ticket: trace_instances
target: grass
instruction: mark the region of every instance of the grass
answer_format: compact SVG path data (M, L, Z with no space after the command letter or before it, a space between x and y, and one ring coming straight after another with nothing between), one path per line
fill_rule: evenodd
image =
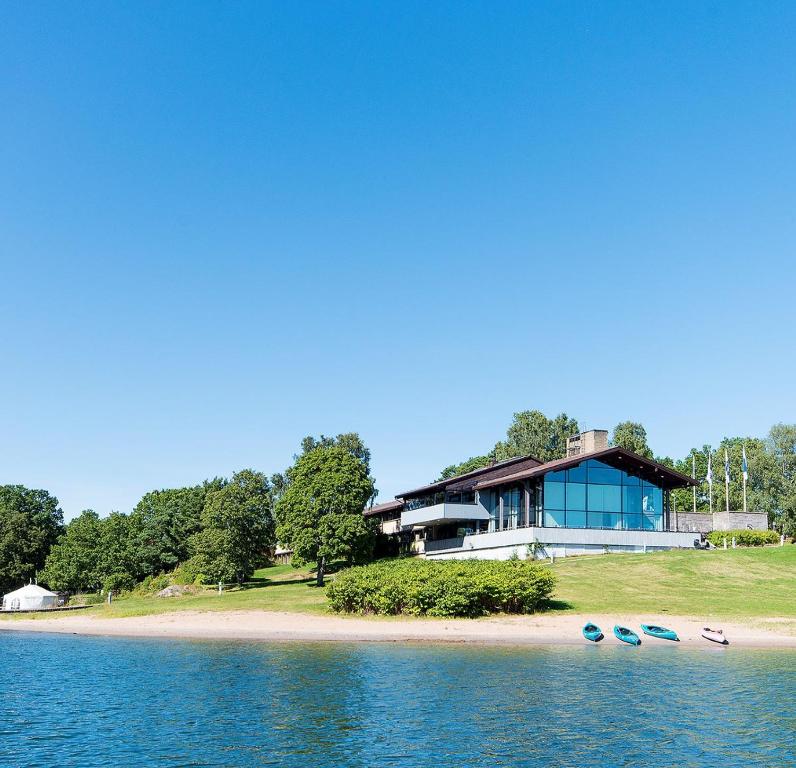
M204 590L197 594L168 598L130 594L115 599L110 606L105 603L86 609L87 614L104 618L141 616L182 611L220 611L253 610L283 611L318 614L328 612L325 590L315 587L315 575L306 569L296 569L289 565L278 565L256 571L252 580L241 588L235 587L226 588L223 594L219 594L215 588ZM17 614L21 618L53 618L53 614L41 613Z
M558 580L552 611L559 613L667 614L685 616L748 619L771 617L787 619L787 624L796 626L796 545L777 547L703 551L685 550L634 555L626 554L575 557L557 560L553 568ZM288 564L260 569L246 586L227 589L221 596L211 588L198 594L172 598L132 595L116 599L110 606L103 604L87 609L91 615L106 617L140 616L188 610L199 611L263 610L323 614L328 611L325 590L316 588L313 573L307 569L296 569ZM25 618L51 618L51 614L19 614Z
M719 616L727 618L781 617L796 618L796 545L782 547L753 548L730 550L677 550L659 553L588 556L558 559L553 568L558 580L555 608L559 612L600 613L667 613L684 616Z

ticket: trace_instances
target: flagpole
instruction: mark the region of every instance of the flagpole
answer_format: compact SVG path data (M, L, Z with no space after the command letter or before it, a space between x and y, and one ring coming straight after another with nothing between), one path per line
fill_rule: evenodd
M745 443L742 448L742 465L743 487L743 510L745 514L747 511L747 491L748 469L748 464L745 449Z
M712 461L711 452L709 448L708 453L708 474L709 496L709 510L712 515L713 512L712 487Z
M729 469L729 461L727 449L725 447L725 498L726 512L729 513L729 482L730 478Z
M697 506L697 498L696 485L694 485L692 491L693 489L693 512L696 513ZM695 462L695 455L692 454L692 478L695 479L696 477Z

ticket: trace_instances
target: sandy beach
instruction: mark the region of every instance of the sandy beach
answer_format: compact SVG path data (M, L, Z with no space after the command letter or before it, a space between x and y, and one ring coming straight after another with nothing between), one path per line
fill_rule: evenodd
M460 620L327 616L261 611L204 612L181 611L140 617L106 618L79 613L50 618L23 619L17 618L0 621L0 631L27 631L108 636L263 641L462 643L498 645L580 645L586 642L581 635L581 628L588 619L597 623L607 635L604 644L618 644L611 631L614 624L619 623L639 630L640 623L656 623L676 629L681 639L680 646L720 647L700 638L702 626L722 627L732 647L796 648L796 622L791 619L757 619L747 622L726 622L713 619L702 621L689 617L663 616L592 616L572 615L498 616L475 620ZM643 636L643 647L666 646L673 643Z

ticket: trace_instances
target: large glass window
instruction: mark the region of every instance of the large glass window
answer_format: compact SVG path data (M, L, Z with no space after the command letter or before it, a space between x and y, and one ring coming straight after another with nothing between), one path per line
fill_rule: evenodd
M662 489L628 473L592 459L567 470L548 474L544 477L543 492L544 526L589 527L609 529L642 530L664 530L664 494Z
M514 529L518 527L521 505L521 491L519 488L505 489L502 494L503 504L503 525L504 529Z

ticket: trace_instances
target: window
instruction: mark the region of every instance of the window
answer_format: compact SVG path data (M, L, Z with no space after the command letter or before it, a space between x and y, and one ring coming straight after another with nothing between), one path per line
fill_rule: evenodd
M503 504L503 529L515 529L518 527L521 505L521 490L518 488L505 489L502 494Z
M567 511L586 511L586 493L587 485L584 483L574 483L570 482L566 484L566 507Z
M545 509L554 509L561 510L565 509L566 483L550 482L545 477L544 492L544 503Z
M636 530L664 530L664 493L662 489L624 471L616 469L592 458L564 471L547 473L543 481L544 494L537 493L536 504L541 508L537 514L537 520L544 519L544 526Z
M545 509L544 518L546 527L560 527L564 525L565 515L563 511Z

